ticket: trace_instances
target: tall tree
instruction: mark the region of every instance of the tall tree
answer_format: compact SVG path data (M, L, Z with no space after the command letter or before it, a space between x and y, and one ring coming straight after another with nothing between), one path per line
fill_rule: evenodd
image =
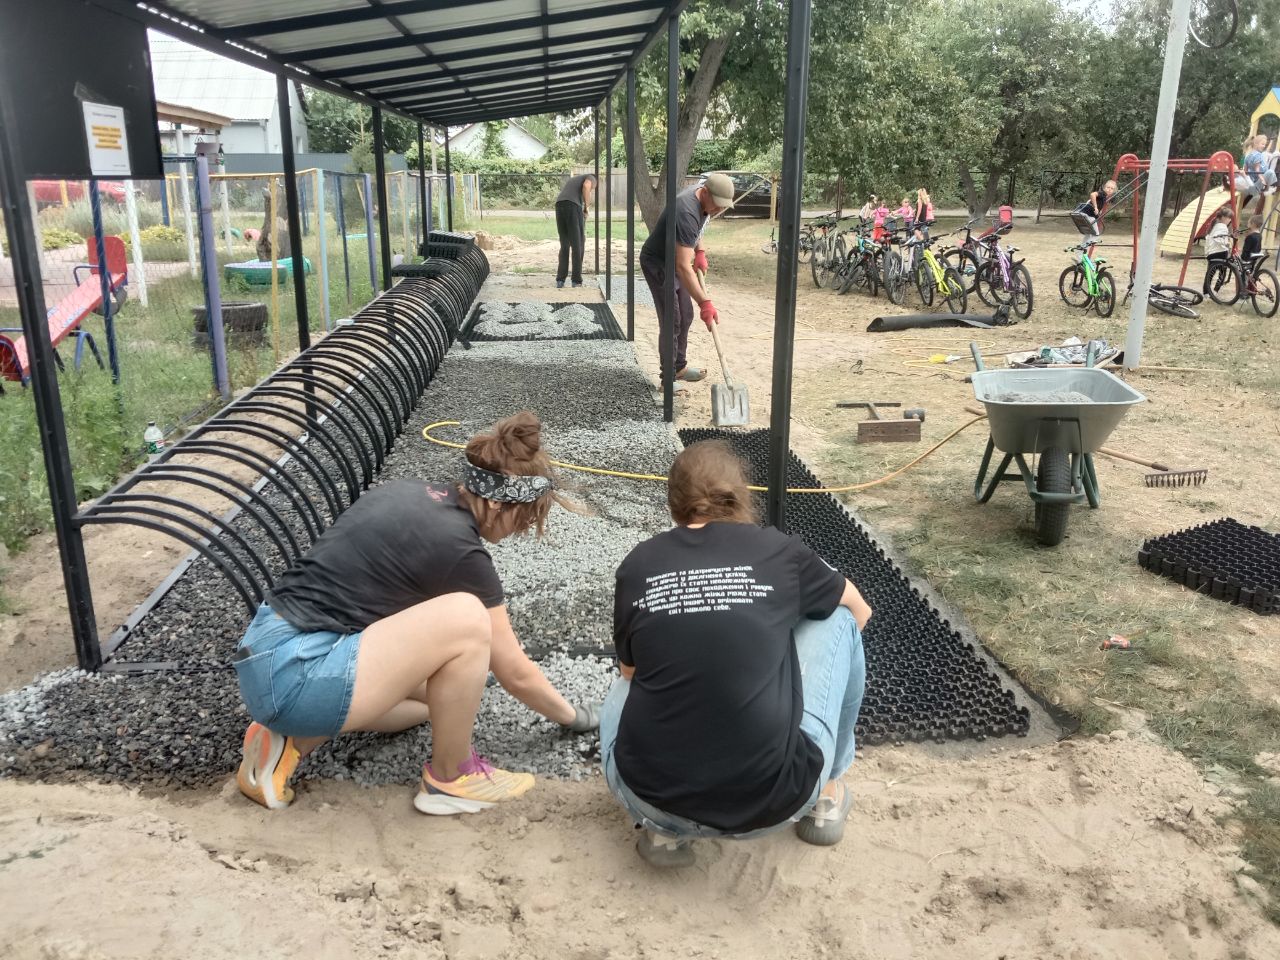
M363 139L371 137L372 125L371 109L363 104L323 90L308 90L306 96L306 111L309 142L313 150L320 152L350 152ZM414 122L383 112L384 143L388 152L405 153L412 144L416 144L417 126Z

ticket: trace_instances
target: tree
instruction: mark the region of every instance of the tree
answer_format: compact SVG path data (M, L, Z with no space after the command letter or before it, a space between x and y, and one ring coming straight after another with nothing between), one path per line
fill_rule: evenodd
M312 149L319 152L349 153L364 138L372 139L372 110L363 104L323 90L308 90L306 97L306 110L309 141ZM383 112L384 145L388 152L405 153L411 144L416 144L417 123Z
M502 136L507 125L505 121L489 121L484 124L484 129L480 154L484 159L506 159L510 155Z

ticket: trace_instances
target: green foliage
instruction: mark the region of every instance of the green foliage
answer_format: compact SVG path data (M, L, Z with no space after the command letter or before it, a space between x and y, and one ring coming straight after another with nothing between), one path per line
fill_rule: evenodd
M142 230L139 235L144 259L148 261L174 261L187 259L187 244L185 235L182 230L172 226L156 225ZM132 256L131 236L127 233L120 237L125 245L127 255Z
M308 90L306 95L308 139L312 150L320 152L354 152L357 145L367 140L367 149L371 152L373 130L371 109L363 104L320 90ZM405 153L412 144L416 144L417 126L415 122L384 113L383 118L384 146L389 153Z
M482 158L496 160L506 159L510 156L503 139L502 135L507 123L503 121L489 121L484 124L484 129L480 154Z
M86 199L72 203L65 207L52 206L40 211L38 218L43 231L57 229L73 233L81 238L93 237L92 207ZM123 206L104 202L101 206L102 224L104 235L117 235L129 232L126 211ZM139 228L145 229L163 222L159 202L139 202L137 206Z
M76 232L59 227L52 227L42 232L42 246L44 250L54 250L72 246L78 246L84 242L84 238Z

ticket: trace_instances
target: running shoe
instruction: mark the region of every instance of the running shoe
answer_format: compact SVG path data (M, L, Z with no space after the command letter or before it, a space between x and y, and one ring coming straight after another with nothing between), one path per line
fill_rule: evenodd
M459 765L459 776L452 780L439 779L432 771L429 764L424 766L420 790L414 800L414 807L422 813L434 815L450 815L479 812L501 802L519 798L534 786L535 780L532 774L507 771L493 767L473 750L470 758Z
M243 757L237 776L237 784L241 792L250 799L269 809L283 809L291 803L295 794L289 783L299 764L301 758L292 738L276 734L257 722L252 722L247 729L243 743Z
M842 838L847 817L852 806L853 798L852 793L844 782L838 782L839 792L835 799L821 794L812 810L797 822L796 831L802 841L816 845L834 845L839 843Z

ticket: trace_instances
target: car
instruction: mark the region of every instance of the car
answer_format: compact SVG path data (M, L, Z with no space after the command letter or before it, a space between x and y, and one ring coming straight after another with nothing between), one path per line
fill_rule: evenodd
M776 218L776 205L771 205L770 195L772 186L770 178L762 174L740 171L709 171L690 179L690 183L696 183L713 172L722 173L730 178L734 185L735 207L723 216L729 217L760 218L769 219L772 209ZM781 193L779 188L778 203L780 203Z

